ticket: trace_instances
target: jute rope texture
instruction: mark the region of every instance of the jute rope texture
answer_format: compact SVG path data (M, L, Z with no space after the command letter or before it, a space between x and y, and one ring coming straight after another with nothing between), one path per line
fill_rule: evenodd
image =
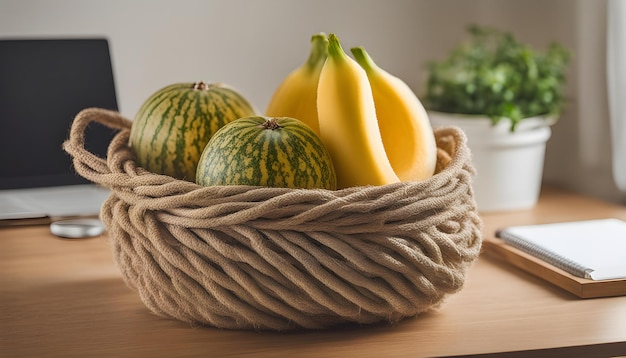
M116 112L91 107L77 114L64 148L72 157L77 172L91 181L111 189L112 193L101 209L101 218L107 227L115 259L127 285L136 290L147 307L160 316L171 317L195 325L208 325L222 328L267 330L320 329L343 323L367 324L386 320L392 322L438 307L446 296L462 288L468 268L477 257L481 246L481 225L470 185L473 172L464 134L456 128L439 129L436 133L439 149L438 174L423 182L406 182L382 186L348 188L336 191L238 186L201 187L194 183L152 173L138 167L128 144L131 122ZM120 131L110 144L106 160L85 150L85 129L94 121Z

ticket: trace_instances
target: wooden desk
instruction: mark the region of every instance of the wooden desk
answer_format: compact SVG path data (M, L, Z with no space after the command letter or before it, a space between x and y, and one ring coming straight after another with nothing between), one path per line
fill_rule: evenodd
M191 356L218 357L407 357L465 355L502 352L501 356L613 356L626 354L626 296L584 300L483 253L472 269L463 291L450 297L440 309L396 324L346 328L316 332L283 333L236 331L191 327L183 323L154 316L144 307L137 294L126 287L114 264L106 237L78 240L64 240L53 237L46 226L0 228L0 357L78 356L83 357L168 357ZM503 225L537 223L611 216L626 219L626 208L609 205L568 193L552 189L545 190L538 205L534 210L484 215L485 235L492 236L495 229Z

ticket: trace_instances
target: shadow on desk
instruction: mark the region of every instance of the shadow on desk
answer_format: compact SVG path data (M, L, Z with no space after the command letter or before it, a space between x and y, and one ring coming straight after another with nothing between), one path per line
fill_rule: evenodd
M481 260L487 261L491 264L508 273L515 276L529 284L534 285L559 298L565 300L572 300L576 301L581 299L573 294L557 286L548 284L542 279L516 267L484 251L479 258Z
M108 356L123 357L128 356L175 357L184 352L215 356L296 356L301 357L312 356L303 352L317 352L321 347L338 346L350 346L352 341L369 341L372 336L381 337L402 330L404 325L419 325L420 320L438 313L427 313L415 318L408 318L392 325L384 323L364 326L347 325L328 330L283 332L264 331L260 332L216 329L212 327L193 327L183 322L157 316L149 311L140 300L138 294L127 287L120 277L107 279L49 283L1 293L3 316L7 318L3 323L2 334L9 347L8 351L20 356L65 356L85 354L89 356ZM361 351L363 357L369 356L366 344L361 350L352 348L350 352ZM387 343L393 345L393 339Z

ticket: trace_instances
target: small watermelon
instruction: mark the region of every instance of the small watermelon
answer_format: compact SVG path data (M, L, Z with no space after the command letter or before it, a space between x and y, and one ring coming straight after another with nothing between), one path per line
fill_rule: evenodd
M234 89L221 83L208 84L202 81L195 83L181 83L173 84L161 89L148 98L139 110L133 122L130 135L130 145L136 156L138 165L152 172L190 181L194 181L198 161L204 148L214 133L227 123L239 118L254 115L255 111L248 101Z
M318 188L336 190L336 173L330 157L317 134L308 126L299 120L287 117L250 116L238 119L222 127L211 139L204 150L198 164L196 182L202 186L221 185L243 185L314 189Z

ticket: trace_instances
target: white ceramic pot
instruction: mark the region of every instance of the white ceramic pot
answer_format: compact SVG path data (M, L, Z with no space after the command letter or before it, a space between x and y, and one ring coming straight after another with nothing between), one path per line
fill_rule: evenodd
M468 139L468 145L472 154L472 161L477 173L474 179L473 186L476 201L480 212L489 212L527 209L532 207L536 204L540 190L542 178L546 143L551 135L550 125L555 122L555 118L537 117L525 119L519 123L515 131L510 131L511 125L509 120L503 120L494 126L489 118L480 116L452 114L430 111L429 116L433 127L452 126L460 127L466 134Z

